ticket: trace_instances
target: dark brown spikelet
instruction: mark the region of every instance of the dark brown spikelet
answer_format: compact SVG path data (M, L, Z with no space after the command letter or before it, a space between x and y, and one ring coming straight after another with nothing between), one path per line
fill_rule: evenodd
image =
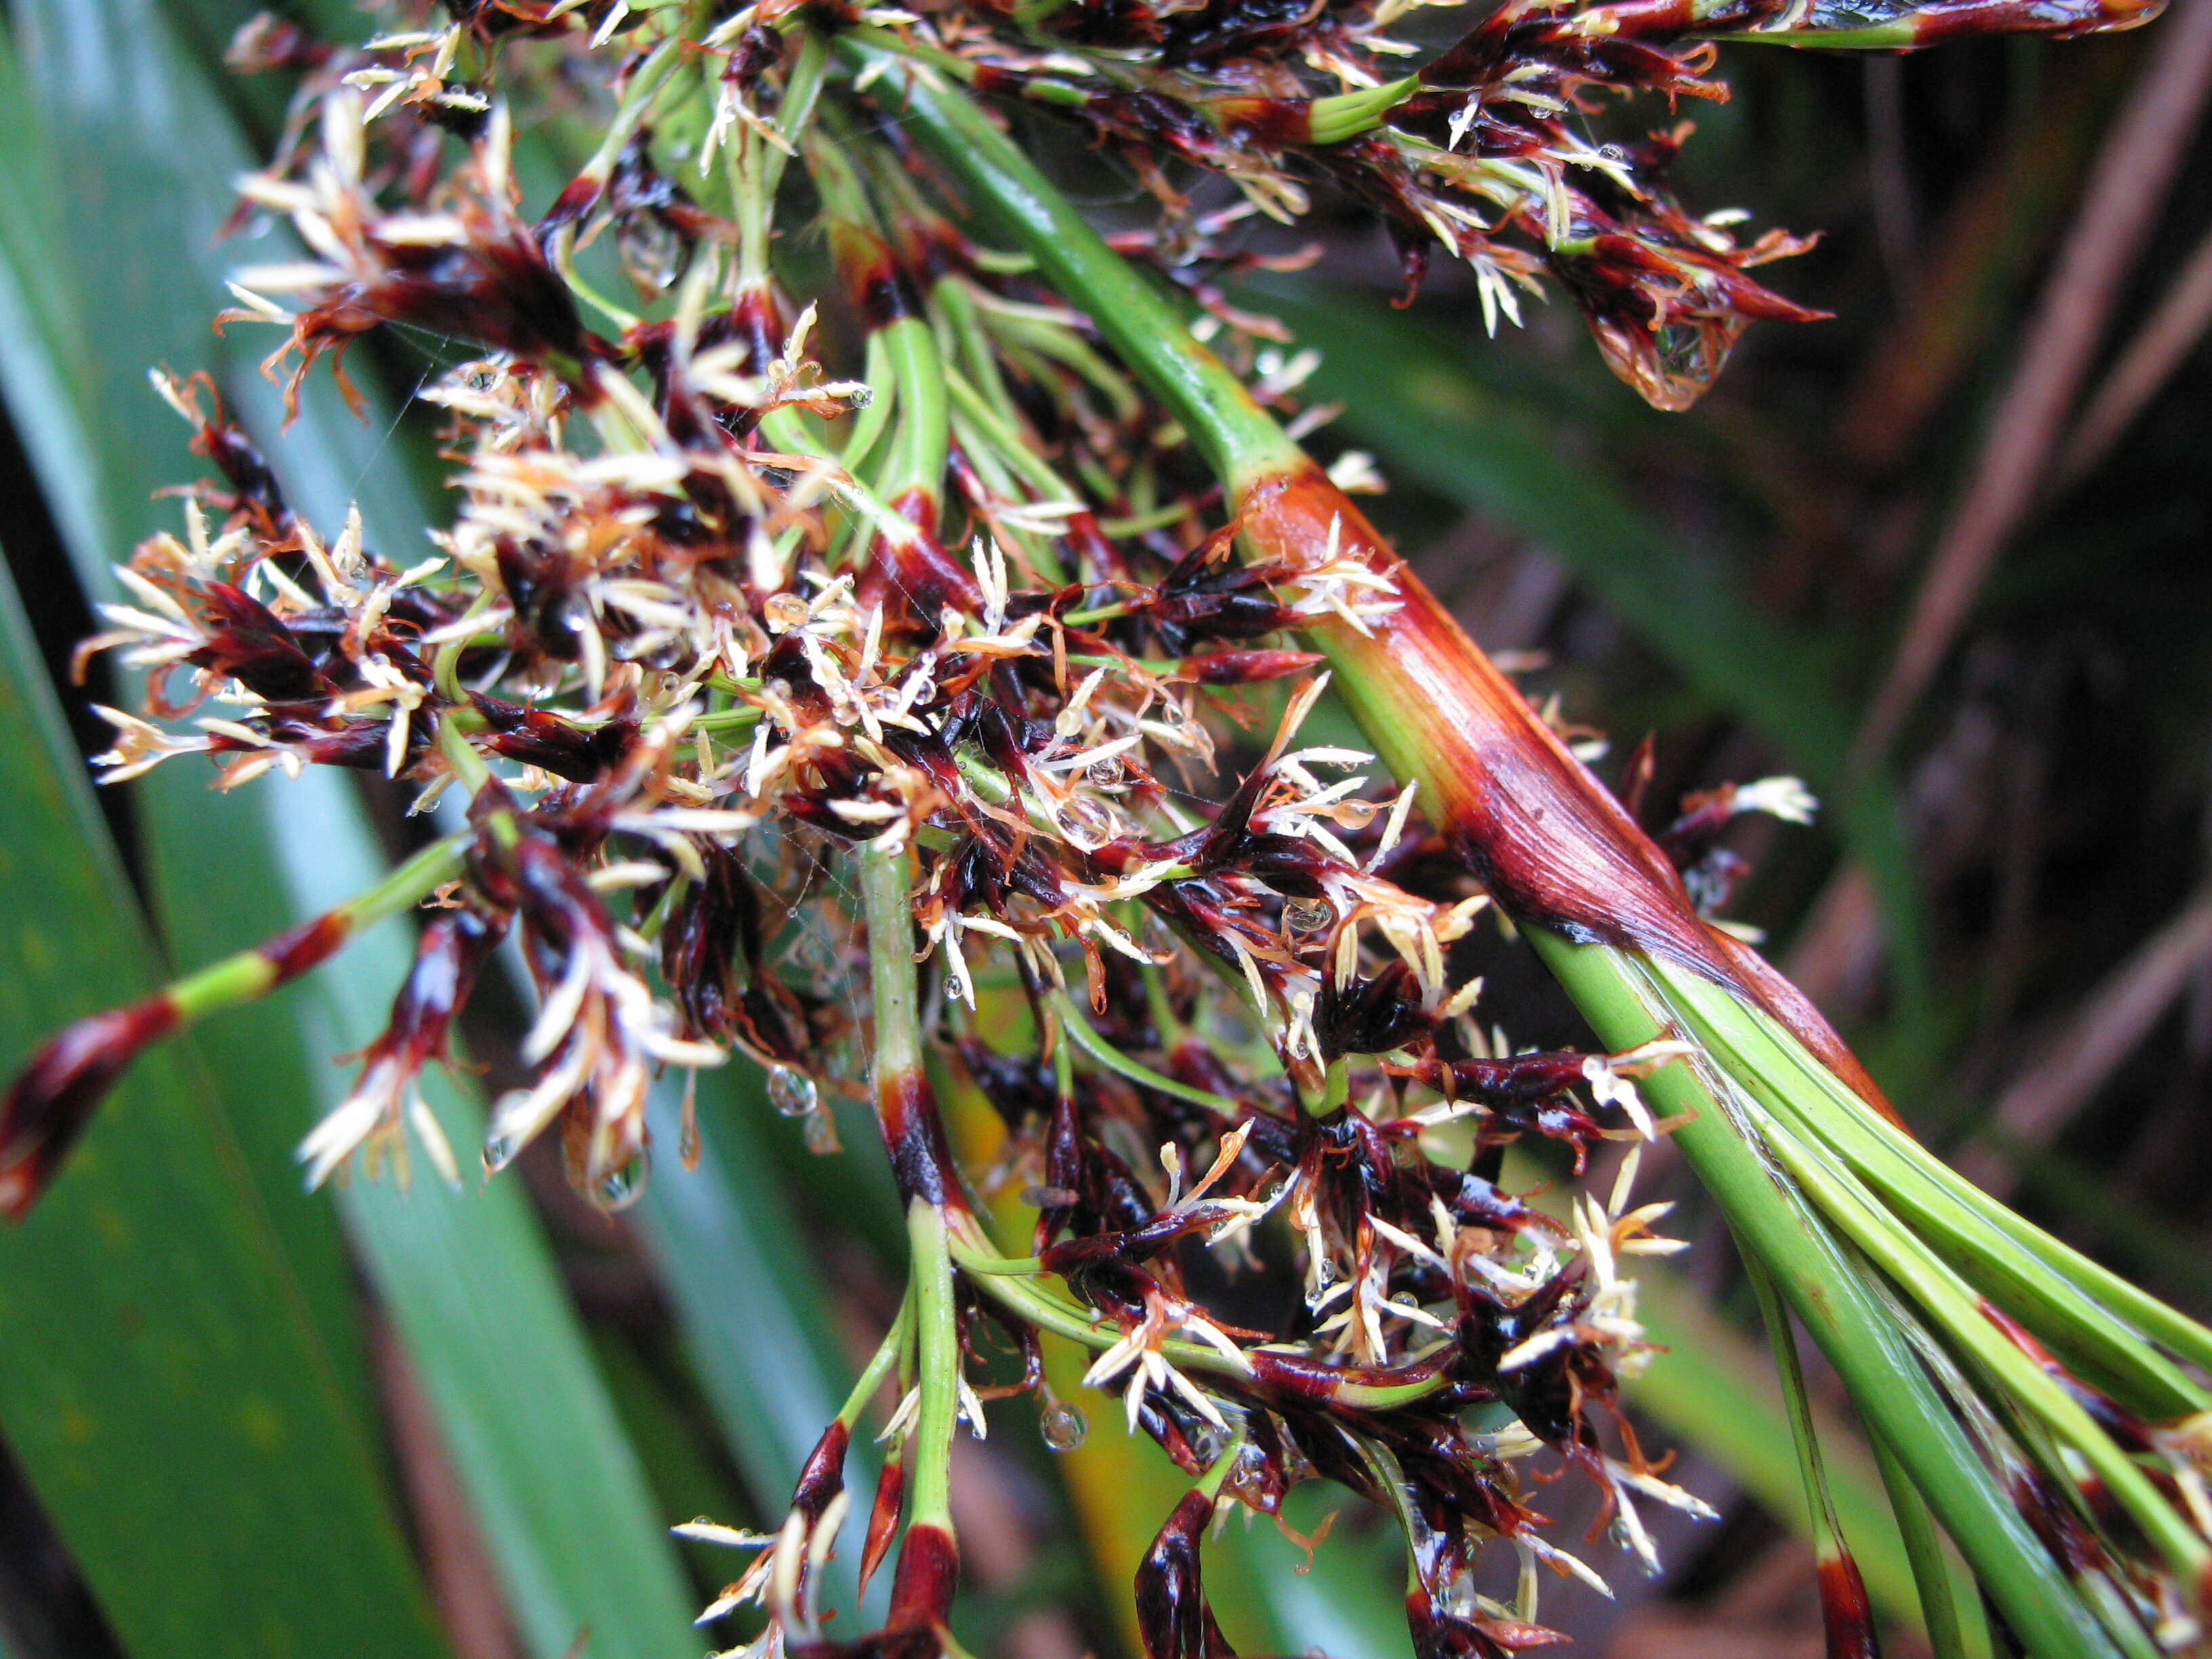
M1136 1616L1146 1659L1234 1659L1234 1650L1223 1636L1204 1591L1200 1553L1204 1533L1213 1517L1214 1502L1203 1490L1194 1490L1185 1494L1152 1542L1136 1571L1134 1587Z

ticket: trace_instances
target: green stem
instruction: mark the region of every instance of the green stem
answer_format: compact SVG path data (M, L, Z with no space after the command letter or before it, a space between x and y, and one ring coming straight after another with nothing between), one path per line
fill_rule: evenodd
M1043 1271L1040 1257L1034 1255L1021 1257L994 1257L963 1255L959 1259L960 1268L968 1273L995 1276L1036 1277Z
M1738 1253L1770 1338L1806 1493L1808 1524L1817 1562L1823 1564L1850 1559L1823 1465L1811 1401L1790 1316L1772 1278L1757 1255L1738 1245Z
M871 1398L896 1366L902 1365L914 1342L914 1298L911 1279L893 1323L850 1391L837 1419L849 1431L858 1423Z
M895 506L909 491L922 491L933 506L940 498L949 450L950 417L943 362L934 335L925 319L902 316L881 329L887 374L898 384L899 396L884 458L872 482L877 495Z
M1174 307L1118 255L968 95L936 70L872 39L849 33L838 38L838 49L857 69L876 72L871 92L895 106L917 137L1024 245L1049 283L1065 293L1082 295L1089 315L1115 350L1143 373L1155 392L1190 434L1213 470L1227 477L1276 469L1299 461L1302 453L1236 377L1190 335Z
M1382 125L1384 115L1421 89L1419 76L1407 76L1379 85L1312 100L1308 111L1308 142L1316 144L1338 143L1374 130Z
M959 1406L958 1384L962 1361L954 1305L952 1267L945 1211L925 1200L915 1199L908 1206L910 1294L915 1314L920 1398L912 1458L908 1523L934 1523L951 1534L950 1455Z
M891 374L881 334L871 332L866 342L863 377L872 390L872 400L854 416L851 429L839 459L848 471L856 475L866 462L895 409L898 383Z
M2011 1399L2041 1419L2048 1431L2083 1460L2165 1557L2180 1583L2197 1583L2212 1561L2212 1552L2147 1476L2096 1424L2079 1401L1984 1316L1975 1296L1908 1232L1899 1227L1856 1183L1780 1125L1771 1125L1761 1139L1822 1211L1936 1322L1954 1346L1990 1381L1999 1396Z
M744 131L737 136L732 155L738 177L736 204L742 232L737 285L767 292L771 281L769 260L769 224L788 154L756 132ZM826 75L828 44L817 32L807 30L787 77L775 121L785 141L795 146L808 125Z
M1059 319L1038 314L1016 302L1002 301L984 289L969 290L983 325L1001 345L1029 350L1066 369L1106 399L1112 419L1125 425L1135 423L1142 414L1142 404L1127 376L1108 363L1090 344Z
M467 695L459 680L459 667L464 652L479 641L476 635L452 639L439 647L433 659L433 684L439 695L458 708L468 708ZM490 611L499 604L489 592L480 592L464 617L464 622Z
M1230 1437L1219 1453L1194 1486L1194 1490L1202 1492L1209 1500L1218 1502L1221 1489L1232 1472L1248 1442L1249 1433L1247 1420L1240 1415L1234 1421Z
M2165 1419L2212 1407L2212 1393L2117 1322L2116 1314L2198 1365L2212 1364L2212 1334L2025 1222L1950 1170L1893 1125L1878 1117L1769 1018L1699 976L1655 963L1674 1005L1689 1018L1698 1036L1765 1103L1836 1156L1911 1221L1917 1232L2045 1339L2064 1348L2144 1414Z
M379 882L308 925L318 934L340 943L382 920L410 909L465 870L471 835L464 832L440 840L411 856ZM293 970L266 945L241 951L175 981L163 994L174 1011L179 1030L216 1012L253 1000L293 976Z
M872 331L881 340L885 372L898 386L897 404L884 453L871 483L879 497L896 507L902 496L918 491L927 499L933 520L943 485L951 435L942 355L927 319L912 314L892 317ZM805 149L805 164L819 193L842 274L849 285L881 277L892 269L892 255L861 177L845 151L851 137L826 118Z
M1879 1435L1869 1437L1913 1575L1932 1659L1988 1659L1992 1645L1977 1601L1970 1592L1961 1596L1935 1518L1899 1457Z
M1085 1019L1066 993L1054 993L1052 1002L1060 1018L1062 1029L1079 1049L1097 1063L1146 1087L1232 1118L1241 1114L1242 1109L1233 1101L1170 1079L1126 1057L1099 1037Z
M912 956L913 918L908 899L909 856L906 850L871 843L862 848L859 860L864 918L866 927L874 1030L872 1065L880 1101L886 1087L920 1075L922 1068L916 975Z
M945 370L945 383L954 405L974 423L979 434L988 441L1010 469L1046 500L1064 502L1080 499L1036 452L1032 441L1016 430L1007 419L963 374L947 364Z

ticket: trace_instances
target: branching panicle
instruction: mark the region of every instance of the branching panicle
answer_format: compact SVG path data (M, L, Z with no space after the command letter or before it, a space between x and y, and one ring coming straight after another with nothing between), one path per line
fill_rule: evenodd
M1802 819L1813 804L1791 779L1697 798L1655 847L1470 647L1317 468L1270 475L1288 444L1241 456L1198 415L1270 433L1309 368L1218 295L1234 214L1200 210L1177 162L1224 174L1257 210L1289 218L1324 178L1377 208L1417 273L1435 242L1474 264L1486 306L1510 314L1547 270L1576 298L1614 368L1670 408L1704 389L1747 319L1809 317L1744 274L1804 243L1690 216L1662 182L1679 131L1625 149L1583 136L1607 91L1712 98L1713 36L1911 46L1956 26L2073 29L2139 21L2118 2L1898 6L1871 20L1795 5L1510 2L1408 75L1398 3L819 9L448 1L445 24L340 52L264 22L240 40L240 62L305 70L287 144L244 191L252 211L289 218L309 257L240 276L239 319L283 325L290 380L378 328L424 327L481 350L423 392L445 411L458 506L422 559L291 513L252 445L196 385L162 386L222 477L133 557L97 648L144 672L143 713L114 712L113 779L191 751L221 757L220 783L319 764L381 770L460 825L354 906L50 1044L0 1109L0 1208L22 1208L132 1051L156 1035L303 972L357 925L435 899L410 975L350 1095L301 1148L310 1180L404 1156L408 1128L447 1180L455 1163L417 1089L495 945L514 935L538 1006L520 1052L531 1079L495 1104L482 1163L495 1172L556 1124L577 1188L608 1208L634 1198L651 1154L644 1104L656 1077L746 1054L768 1068L770 1101L828 1135L823 1091L872 1091L914 1246L906 1303L860 1391L823 1437L775 1535L695 1532L762 1552L708 1615L764 1607L763 1655L939 1653L958 1560L945 1485L956 1422L981 1432L989 1342L1010 1336L1033 1389L1045 1332L1087 1347L1087 1375L1196 1482L1156 1538L1136 1583L1148 1659L1212 1659L1227 1651L1202 1585L1200 1536L1222 1504L1274 1515L1298 1480L1329 1478L1393 1511L1409 1540L1408 1619L1421 1659L1503 1655L1544 1644L1534 1566L1603 1584L1545 1534L1522 1469L1537 1459L1593 1480L1626 1551L1656 1568L1639 1503L1707 1513L1639 1448L1619 1394L1646 1356L1628 1259L1680 1249L1631 1197L1639 1150L1702 1115L1645 1102L1723 1064L1686 1017L1606 1053L1522 1052L1477 1026L1468 944L1494 897L1516 921L1638 947L1788 1036L1817 1024L1705 921L1740 871L1719 835L1744 810ZM1164 209L1158 230L1127 238L1189 289L1256 371L1250 396L1172 321L1133 343L1084 286L979 240L973 203L884 108L885 71L908 89L1003 91L1062 112L1133 154ZM889 1626L831 1642L819 1600L854 1429L890 1375L902 1381L863 1570L897 1554ZM2202 1493L2200 1444L2126 1395L2087 1389L2027 1324L1983 1324L2157 1492ZM2054 1543L2180 1646L2194 1521L2142 1541L2039 1486ZM1331 682L1302 632L1328 651L1363 718L1389 674L1462 651L1427 719L1471 758L1455 776L1316 736ZM524 216L511 151L534 98L601 87L606 139L541 220ZM1496 1184L1504 1148L1553 1140L1577 1178L1608 1142L1631 1149L1606 1198L1577 1186L1553 1212ZM1294 1278L1275 1328L1231 1323L1189 1269L1205 1250L1233 1273ZM992 1185L953 1159L946 1103L996 1113L1006 1134ZM816 219L827 234L836 291L802 296L771 234ZM1531 1567L1510 1606L1475 1591L1476 1557L1500 1547ZM1820 1051L1844 1111L1872 1115L1854 1070ZM1715 1118L1774 1111L1771 1088L1717 1097ZM1620 889L1545 907L1569 867ZM1514 816L1534 778L1573 812ZM626 290L594 287L602 236ZM1657 931L1605 933L1613 903Z

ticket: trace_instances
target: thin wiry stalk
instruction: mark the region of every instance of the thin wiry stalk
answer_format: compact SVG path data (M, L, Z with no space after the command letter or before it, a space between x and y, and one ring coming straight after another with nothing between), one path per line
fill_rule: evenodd
M1830 1659L1858 1659L1877 1653L1872 1608L1861 1574L1844 1540L1826 1474L1794 1328L1773 1279L1755 1254L1741 1255L1771 1340L1803 1480Z
M1869 1441L1911 1571L1932 1659L1984 1659L1992 1649L1979 1598L1970 1582L1960 1585L1936 1518L1909 1473L1881 1437Z
M221 1012L258 999L315 968L360 932L385 919L404 913L462 872L468 849L467 836L452 836L433 843L350 901L256 946L191 973L137 1001L70 1028L33 1054L0 1103L0 1217L21 1218L65 1155L106 1088L148 1045ZM425 1109L410 1115L434 1163L452 1180L454 1163L434 1118Z

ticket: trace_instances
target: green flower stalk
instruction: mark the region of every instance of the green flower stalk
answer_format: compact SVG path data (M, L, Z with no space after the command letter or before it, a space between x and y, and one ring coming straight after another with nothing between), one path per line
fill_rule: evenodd
M1624 1050L1659 1040L1688 1040L1696 1050L1645 1081L1646 1092L1674 1111L1674 1138L1727 1209L1740 1238L1836 1364L1881 1443L1917 1480L2019 1637L2037 1654L2132 1651L2148 1624L2164 1644L2195 1642L2212 1552L2191 1493L2201 1492L2208 1393L2160 1345L2203 1365L2209 1334L2132 1294L2125 1323L2105 1273L2013 1217L1999 1221L1898 1128L1887 1101L1819 1015L1745 945L1698 918L1672 866L1332 485L1188 331L1152 287L1120 262L979 111L918 66L891 64L878 74L939 159L1097 325L1187 426L1225 484L1244 553L1313 580L1350 568L1388 576L1401 604L1387 617L1321 620L1310 631L1339 669L1337 687L1395 774L1419 785L1423 810L1529 935L1606 1042ZM2150 1547L2145 1583L2106 1557L2069 1595L2051 1576L2049 1541L2084 1524L2091 1505L2116 1502ZM1998 1444L1972 1445L1943 1388L1960 1370L1931 1371L1917 1345L1959 1352ZM1864 1598L1831 1529L1824 1537L1832 1630ZM2118 1395L2111 1400L2050 1358L2039 1338ZM884 46L853 40L847 51L871 64Z

